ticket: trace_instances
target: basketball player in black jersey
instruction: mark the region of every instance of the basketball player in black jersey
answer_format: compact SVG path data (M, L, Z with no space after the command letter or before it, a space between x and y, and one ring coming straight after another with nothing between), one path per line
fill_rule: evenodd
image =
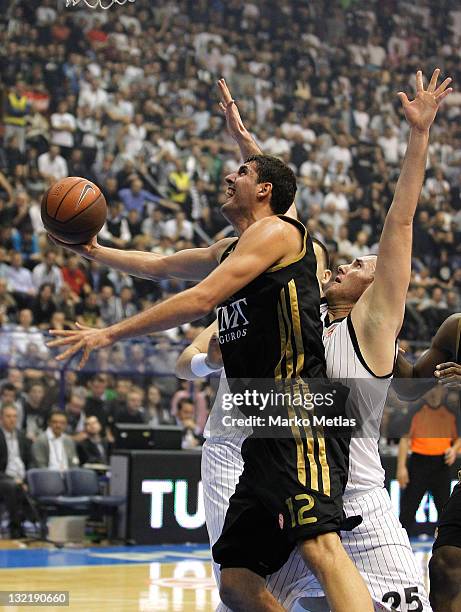
M102 330L80 326L77 331L51 333L62 338L51 342L50 346L71 345L59 358L65 360L82 350L81 367L86 363L92 351L125 339L165 330L202 317L217 305L225 366L230 376L302 383L302 378L326 377L319 311L319 290L315 274L316 262L309 236L301 223L283 215L294 201L296 180L289 167L271 156L251 156L237 171L227 176L227 199L222 210L234 227L238 237L206 249L192 249L167 257L153 258L147 253L125 253L99 246L96 240L82 247L73 248L87 257L129 272L138 264L137 273L152 278L176 277L201 280L197 285L135 316ZM222 566L222 599L235 611L245 609L275 611L283 609L265 587L264 575L274 572L284 564L294 546L298 544L305 560L321 581L333 612L372 611L371 599L362 578L344 551L338 535L342 516L342 494L347 478L347 461L342 440L325 439L320 435L297 431L282 439L258 438L256 442L247 442L245 476L229 510L228 528L217 546L216 554Z
M460 482L455 488L438 521L437 534L433 547L433 554L429 564L430 584L430 601L434 612L459 612L461 608L461 471L459 471ZM427 381L434 377L441 384L461 390L461 313L456 313L445 320L432 340L430 348L412 365L400 353L396 366L396 374L405 381L397 387L400 395L405 395L413 399L423 394L432 383ZM411 385L410 379L425 379L419 384Z

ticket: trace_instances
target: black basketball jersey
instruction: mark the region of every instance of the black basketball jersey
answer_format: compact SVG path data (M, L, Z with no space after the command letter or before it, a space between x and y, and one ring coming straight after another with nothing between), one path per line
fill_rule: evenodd
M217 307L217 315L219 327L219 340L227 379L269 379L276 382L299 378L325 378L325 363L320 316L320 299L318 282L316 276L316 260L311 239L302 223L280 214L280 219L297 227L303 236L303 249L297 257L288 263L274 266L257 277L250 283ZM237 240L225 250L221 260L228 256L236 246Z

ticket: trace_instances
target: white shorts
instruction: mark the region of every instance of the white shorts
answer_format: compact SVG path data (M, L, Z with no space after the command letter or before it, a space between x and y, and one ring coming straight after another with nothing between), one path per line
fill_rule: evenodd
M421 572L414 557L407 534L392 510L390 497L385 489L375 488L357 498L344 500L345 516L361 515L364 522L352 531L341 533L344 548L362 575L374 600L376 611L395 610L402 612L430 612L430 607ZM211 545L219 538L224 522L229 500L234 490L244 466L238 446L207 441L203 447L202 460L202 479L204 490L204 501L206 521ZM297 550L294 550L287 562L281 570L267 578L267 587L287 610L309 610L307 598L324 598L323 590L313 574L307 569ZM320 599L312 609L329 611L325 601L323 608ZM219 566L213 563L215 576L218 586L220 575ZM228 609L221 604L217 610L221 612Z

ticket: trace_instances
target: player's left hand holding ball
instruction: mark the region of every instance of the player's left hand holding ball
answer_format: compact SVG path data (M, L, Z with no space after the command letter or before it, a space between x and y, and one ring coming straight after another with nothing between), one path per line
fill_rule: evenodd
M85 257L89 257L93 251L99 247L99 244L97 240L97 236L95 236L86 243L82 244L69 244L61 241L57 238L52 235L53 234L48 234L48 238L52 244L58 247L67 249L77 254Z

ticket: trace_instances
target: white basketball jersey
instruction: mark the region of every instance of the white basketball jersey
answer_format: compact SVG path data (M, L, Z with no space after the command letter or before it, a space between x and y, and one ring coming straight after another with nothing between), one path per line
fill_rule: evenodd
M224 443L240 450L244 441L253 431L251 426L238 427L228 425L225 418L234 419L245 419L244 415L233 403L228 411L225 407L226 396L230 398L230 392L224 368L222 368L220 378L219 385L212 408L204 429L204 437L211 442L218 443Z
M330 323L323 307L321 314L324 325L323 338L327 369L327 376L331 379L338 379L350 389L348 404L348 409L358 416L362 425L359 438L355 433L350 442L349 472L348 481L344 496L345 498L360 494L374 487L384 487L385 473L381 463L378 447L380 425L388 391L392 378L392 372L389 376L377 377L371 372L361 354L350 316L346 318Z

